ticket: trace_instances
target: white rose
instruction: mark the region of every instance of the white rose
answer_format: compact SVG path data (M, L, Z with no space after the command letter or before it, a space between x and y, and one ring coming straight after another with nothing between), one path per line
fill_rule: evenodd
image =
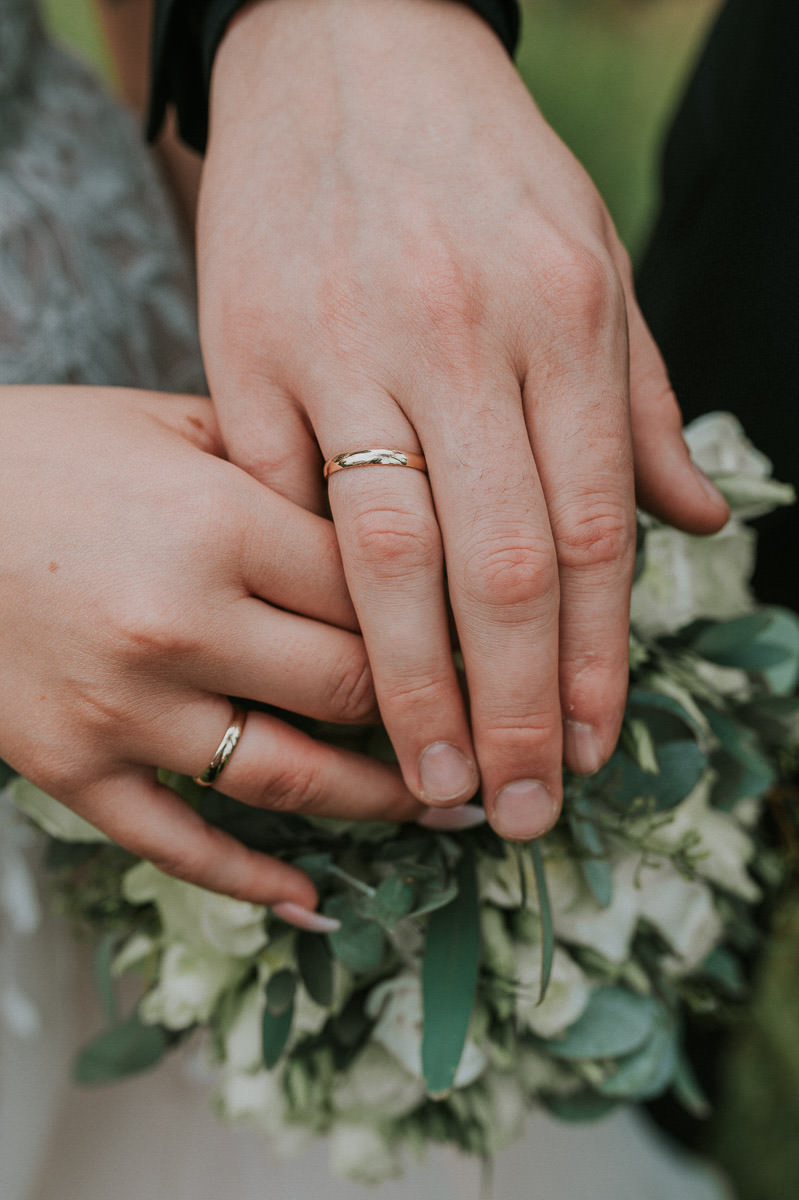
M397 1060L380 1045L373 1042L366 1045L354 1062L335 1084L333 1095L334 1106L339 1113L353 1117L357 1115L367 1118L371 1114L379 1113L381 1118L398 1118L410 1112L424 1099L425 1089L421 1080L411 1075L398 1064Z
M396 1148L377 1128L369 1125L340 1122L333 1127L330 1142L330 1171L333 1176L342 1179L349 1179L368 1185L377 1185L391 1178L399 1178L402 1173L400 1158Z
M481 1086L487 1097L490 1110L490 1116L487 1126L490 1142L489 1150L494 1154L514 1140L521 1134L527 1107L527 1102L519 1082L514 1075L489 1071L481 1082Z
M769 459L748 440L740 423L731 413L716 412L704 415L691 423L685 430L685 438L694 460L720 487L736 515L743 519L752 519L780 505L792 503L793 489L772 479L772 465Z
M641 856L617 857L609 859L612 872L613 891L610 905L606 907L600 905L586 886L569 909L554 913L554 924L557 937L566 942L590 947L612 963L623 964L629 956L631 943L638 919L639 901L635 880Z
M680 875L670 863L664 862L660 867L648 866L641 869L639 910L640 916L656 928L674 950L677 957L668 964L673 975L683 974L694 971L723 937L723 924L714 906L711 889L699 881L687 879Z
M423 1017L420 979L416 974L406 971L372 989L366 1003L367 1015L378 1018L372 1034L374 1040L382 1044L412 1076L418 1079L423 1079L421 1055ZM462 1088L474 1081L486 1067L486 1057L473 1041L467 1038L454 1081L454 1088Z
M484 856L478 862L480 901L492 903L500 908L519 909L523 899L522 876L528 907L538 910L537 888L531 855L523 850L516 849L506 845L504 849L504 857L500 859ZM577 864L554 851L546 858L545 868L550 904L554 910L570 907L581 889L581 877Z
M551 975L544 998L539 1004L541 980L541 943L529 943L516 944L516 981L518 986L515 998L515 1007L518 1021L535 1034L543 1038L550 1038L563 1031L577 1020L584 1010L590 997L591 987L584 973L565 950L559 947L554 950Z
M709 803L713 777L708 773L684 801L672 811L670 821L664 823L658 831L656 842L666 850L677 847L690 834L695 840L691 847L694 870L702 877L750 902L759 899L760 890L748 873L747 866L754 853L754 842L732 815L715 808Z
M167 939L181 941L199 948L207 947L222 954L249 958L266 944L265 917L266 911L264 907L215 893L165 874L148 862L141 862L126 873L123 883L124 894L131 903L140 904L151 902L156 904Z
M631 591L631 622L637 630L652 635L671 632L697 618L728 619L751 611L754 603L749 584L755 561L756 538L754 532L733 519L718 533L712 536L694 537L671 528L658 526L648 531L646 542L646 567Z
M237 982L242 976L243 966L240 959L204 950L200 951L181 942L174 942L168 946L161 959L157 984L141 1001L139 1010L143 1022L161 1024L170 1029L179 1030L209 1019L222 993Z
M15 804L42 829L52 837L66 842L99 843L109 842L107 836L90 823L25 779L18 777L9 786L8 790Z

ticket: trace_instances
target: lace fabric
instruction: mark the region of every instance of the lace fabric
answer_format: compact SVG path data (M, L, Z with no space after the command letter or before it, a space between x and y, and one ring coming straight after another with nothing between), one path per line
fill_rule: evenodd
M132 117L111 100L84 67L46 39L34 5L27 0L0 0L0 383L60 383L118 385L177 391L203 391L191 262L155 164Z

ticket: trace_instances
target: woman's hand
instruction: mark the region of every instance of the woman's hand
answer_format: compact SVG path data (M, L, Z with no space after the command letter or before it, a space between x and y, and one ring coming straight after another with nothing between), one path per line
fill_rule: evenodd
M368 662L348 597L331 524L285 500L218 456L220 443L210 402L199 398L100 388L6 387L0 390L0 443L4 448L0 485L0 758L125 846L170 873L217 891L265 904L288 902L310 911L317 901L312 883L300 871L253 851L207 824L156 780L156 765L194 776L206 768L231 720L230 696L242 697L335 723L368 722L377 716ZM346 818L406 820L426 811L406 790L397 769L319 743L269 715L253 712L219 782L227 795L254 806ZM317 928L330 923L302 911L298 918Z
M630 269L603 203L585 172L544 121L492 31L468 7L445 0L273 0L249 5L231 25L214 65L209 149L203 176L198 233L202 342L209 380L229 456L253 475L308 507L321 511L320 457L377 446L424 452L430 473L377 467L338 473L328 489L347 578L368 650L380 708L411 792L433 805L464 800L481 780L488 817L500 834L524 840L547 830L560 810L562 760L581 774L596 770L614 749L626 700L629 597L635 550L635 497L652 512L687 531L712 532L727 519L726 503L690 462L665 370L635 302ZM469 717L452 667L447 601L454 613L469 686Z

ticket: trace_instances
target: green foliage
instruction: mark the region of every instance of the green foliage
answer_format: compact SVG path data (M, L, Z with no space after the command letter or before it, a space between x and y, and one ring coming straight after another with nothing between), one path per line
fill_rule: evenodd
M596 988L582 1016L567 1031L564 1037L547 1043L548 1052L558 1058L571 1059L592 1059L615 1058L631 1054L651 1039L662 1016L662 1008L651 996L635 994L624 987L609 987Z
M470 854L464 854L456 870L457 894L446 906L437 909L429 919L422 971L424 1019L422 1049L422 1068L428 1092L434 1097L445 1095L452 1086L465 1042L476 991L480 948L478 899L474 860Z
M168 1038L166 1032L158 1026L143 1024L136 1013L101 1034L84 1047L77 1057L73 1069L74 1082L84 1085L95 1085L108 1083L148 1070L159 1062L168 1048Z

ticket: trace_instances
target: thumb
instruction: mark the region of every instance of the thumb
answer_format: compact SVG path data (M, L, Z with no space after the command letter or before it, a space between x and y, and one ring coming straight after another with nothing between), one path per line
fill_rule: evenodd
M630 374L631 420L637 504L663 522L692 534L710 534L722 528L729 516L729 507L720 492L692 460L682 432L682 419L677 400L669 382L664 362L634 298L627 302L630 339Z
M227 453L230 460L254 478L299 506L318 515L327 515L327 501L323 483L321 452L304 415L281 389L264 385L255 393L230 392L226 386L212 394Z

